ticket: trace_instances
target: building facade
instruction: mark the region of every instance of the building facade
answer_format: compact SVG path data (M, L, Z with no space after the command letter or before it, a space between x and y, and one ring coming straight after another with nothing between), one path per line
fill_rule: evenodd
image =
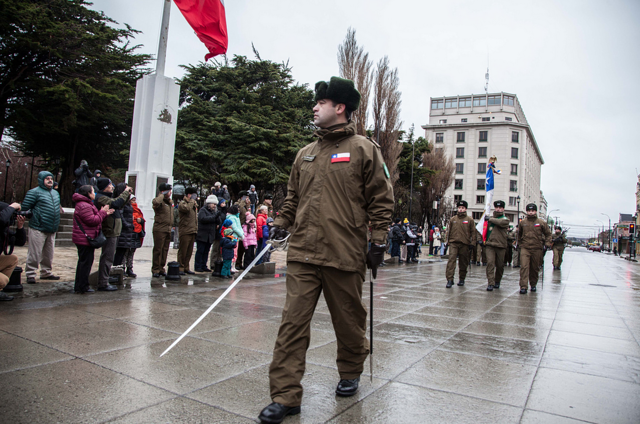
M469 203L469 212L475 219L479 219L484 209L486 192L485 185L486 167L490 156L497 156L496 168L501 170L501 175L495 175L494 200L504 200L506 204L505 213L512 222L516 222L519 202L521 214L528 203L535 203L539 207L544 206L546 216L546 205L540 205L541 197L540 184L541 166L544 162L535 138L516 95L507 93L490 93L486 94L430 98L429 124L421 126L425 131L425 137L433 144L435 149L443 149L448 156L453 157L456 166L454 183L444 195L456 201L462 199Z

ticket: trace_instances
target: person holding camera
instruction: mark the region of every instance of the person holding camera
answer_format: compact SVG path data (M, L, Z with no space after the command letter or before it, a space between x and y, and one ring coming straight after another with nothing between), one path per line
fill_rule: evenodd
M116 286L109 284L110 271L114 261L118 238L120 236L122 228L122 208L128 200L133 190L131 187L126 187L118 197L114 198L113 194L114 190L114 186L110 179L106 178L102 178L98 180L98 187L100 191L95 195L94 203L98 208L102 208L107 205L116 211L108 218L104 219L102 226L102 230L107 240L106 244L102 248L99 266L98 291L113 291L118 290Z
M89 276L94 260L95 247L91 246L89 238L95 239L100 232L103 220L108 216L114 213L116 209L112 209L107 205L103 206L99 211L93 203L95 196L94 187L88 184L79 188L78 192L73 194L72 198L75 205L72 239L78 250L78 260L76 268L75 283L74 289L75 293L93 293L94 291L89 285Z
M21 210L21 205L17 203L13 203L10 205L0 201L0 243L2 247L0 253L0 301L10 301L15 298L1 291L8 283L14 269L18 263L18 257L12 253L14 246L23 246L26 241L26 236L23 227L25 220L25 216L15 214ZM15 215L16 231L14 232L9 228Z
M54 182L52 173L45 171L41 171L38 176L38 186L28 191L22 203L22 209L32 213L29 222L29 242L25 273L28 284L36 284L36 271L40 265L40 280L59 280L60 278L52 273L52 263L54 254L55 238L60 223L61 209L59 193L53 189Z
M86 160L81 160L80 167L75 170L74 174L76 178L74 183L76 188L75 192L77 193L82 186L89 184L92 179L94 175L89 169L88 164Z

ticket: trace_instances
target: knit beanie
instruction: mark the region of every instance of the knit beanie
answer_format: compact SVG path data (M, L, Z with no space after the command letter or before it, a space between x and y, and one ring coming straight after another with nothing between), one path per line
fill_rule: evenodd
M225 221L223 223L223 227L231 227L232 225L232 221L229 219L225 219Z
M99 178L97 181L97 186L100 191L102 191L107 188L111 181L109 178Z

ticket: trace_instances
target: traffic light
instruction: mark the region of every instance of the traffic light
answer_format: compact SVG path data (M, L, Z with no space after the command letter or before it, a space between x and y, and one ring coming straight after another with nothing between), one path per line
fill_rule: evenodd
M635 223L631 223L629 227L629 233L631 237L635 237Z

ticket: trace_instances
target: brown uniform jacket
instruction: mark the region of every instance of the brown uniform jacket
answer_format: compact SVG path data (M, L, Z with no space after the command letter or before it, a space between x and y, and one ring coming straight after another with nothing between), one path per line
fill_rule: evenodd
M520 222L518 233L518 242L520 247L529 250L542 250L544 244L551 248L551 232L546 222L538 217L529 218L528 216Z
M250 206L246 205L245 201L241 200L238 201L239 207L239 218L241 226L246 224L246 216L247 212L250 212Z
M473 246L477 243L477 231L475 227L474 220L465 213L464 215L458 214L452 217L447 226L447 244L456 243L460 243Z
M366 138L355 134L355 124L351 122L316 131L318 140L306 146L299 151L293 165L288 184L288 194L274 225L291 231L287 260L332 267L345 271L358 272L364 277L368 224L371 220L372 240L383 245L393 210L393 191L379 146Z
M179 220L178 228L180 236L184 235L197 234L197 216L198 214L196 202L192 198L186 197L178 204Z
M152 200L152 206L155 213L153 229L154 232L171 232L171 228L173 223L172 202L170 198L165 198L161 192L157 197Z
M553 247L557 248L562 247L560 248L564 248L567 242L567 240L564 234L556 235L555 232L552 236L552 239Z
M102 223L102 230L105 237L119 237L122 229L122 221L121 214L116 210L116 213L106 217ZM106 205L110 205L120 199L122 205L127 202L131 194L127 191L123 191L118 197L114 198L102 195L96 201L98 210ZM122 209L121 205L115 209ZM113 206L110 208L114 209Z
M489 235L487 238L485 245L500 248L507 248L508 238L509 224L509 220L506 216L502 215L498 216L496 212L494 212L494 216L488 220L488 225L487 232Z

